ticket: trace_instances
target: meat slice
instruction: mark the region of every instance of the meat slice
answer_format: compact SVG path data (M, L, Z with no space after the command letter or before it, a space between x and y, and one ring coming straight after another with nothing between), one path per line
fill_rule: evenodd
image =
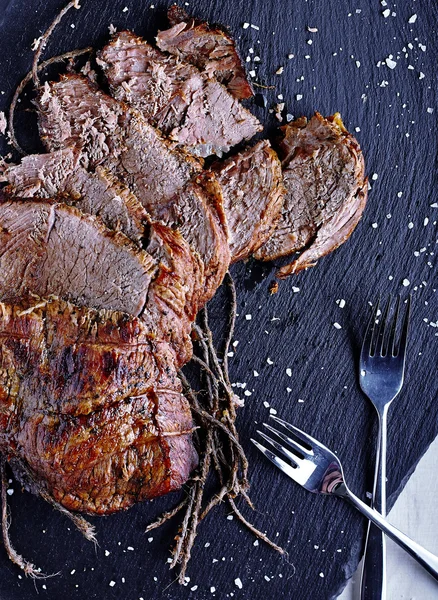
M287 190L281 218L275 231L266 244L255 253L255 257L264 260L270 260L304 250L298 258L278 272L279 277L284 277L314 265L319 258L335 249L349 237L359 221L365 206L367 193L367 181L364 177L364 162L362 152L356 139L346 130L338 113L326 119L317 113L308 121L304 117L281 128L283 138L279 146L279 155L282 160L284 184Z
M95 172L89 172L79 164L80 151L73 147L68 147L46 154L31 155L23 158L20 164L11 166L4 170L3 178L9 183L6 190L10 195L25 198L46 198L61 197L63 202L76 207L83 212L98 216L108 228L121 232L141 246L149 219L148 213L130 190L105 168L97 166Z
M84 214L72 207L47 201L20 202L4 199L0 204L0 299L5 300L20 297L28 292L41 296L55 294L83 306L120 310L138 316L144 308L150 283L157 270L157 263L149 254L139 249L122 234L110 231L92 216Z
M214 25L192 18L180 7L172 4L168 11L168 18L171 25L170 29L159 32L156 39L158 47L163 51L168 52L187 62L196 66L210 78L214 78L226 86L229 92L237 99L246 99L253 96L253 91L247 79L243 65L233 40L223 27Z
M106 514L129 507L136 502L178 489L186 480L198 461L191 441L192 417L173 365L172 353L165 342L158 340L141 320L122 313L81 308L54 298L42 299L33 297L15 304L0 304L0 452L6 455L23 483L38 482L38 491L44 491L69 510L78 510L92 514Z
M98 61L107 76L113 96L140 110L149 121L158 127L172 140L183 146L194 155L204 157L214 154L221 155L240 142L251 138L262 129L260 122L233 97L222 84L208 77L192 65L183 62L171 55L164 54L133 33L126 31L115 35L113 39L99 54Z
M199 298L199 306L206 302L214 293L221 282L229 264L230 259L226 228L222 214L222 201L221 190L211 177L201 174L200 163L164 140L156 130L135 110L112 98L96 88L82 76L68 76L55 83L48 84L39 100L39 123L42 136L50 150L57 151L73 144L80 150L80 164L89 170L100 166L121 178L129 187L154 221L160 220L168 226L179 229L193 250L199 254L204 263L205 287Z
M275 228L281 215L285 191L282 181L282 174L280 161L267 140L263 140L242 152L222 162L218 162L212 167L222 188L224 200L224 208L229 230L229 240L232 262L247 258L268 240Z

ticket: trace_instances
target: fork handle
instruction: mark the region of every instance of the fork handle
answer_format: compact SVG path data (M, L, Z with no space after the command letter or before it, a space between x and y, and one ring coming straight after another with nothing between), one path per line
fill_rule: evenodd
M368 529L364 554L363 568L361 582L361 600L386 600L386 541L383 532L370 521ZM388 404L382 410L378 410L378 429L374 481L372 499L372 507L384 517L386 516L386 460L387 438L387 424Z
M418 562L438 581L438 557L427 550L393 526L375 510L371 508L354 495L345 485L340 485L337 494L348 500L365 516L376 525L395 542L408 553Z

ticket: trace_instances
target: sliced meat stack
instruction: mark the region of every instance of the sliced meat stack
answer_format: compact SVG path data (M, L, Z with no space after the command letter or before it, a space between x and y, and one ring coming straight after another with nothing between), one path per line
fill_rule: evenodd
M338 113L326 119L318 113L309 121L304 117L281 128L283 138L279 146L279 155L282 160L284 182L286 194L281 217L276 229L266 244L255 253L255 257L264 260L272 260L302 250L300 256L289 265L280 269L279 276L283 278L314 265L319 258L335 249L349 237L359 221L365 206L367 193L367 181L364 177L364 160L358 142L345 128Z
M164 54L133 33L127 31L116 34L111 42L99 54L99 62L107 76L113 96L138 109L150 122L158 127L172 140L183 146L194 155L204 157L214 154L220 156L242 141L251 138L263 128L258 120L233 97L222 84L188 63L182 62L176 56Z
M301 251L297 259L279 272L281 278L308 267L348 238L360 218L366 199L363 156L355 139L345 129L339 116L304 118L283 127L278 156L265 139L205 168L202 158L226 152L263 129L257 119L238 101L253 95L233 41L224 30L190 18L182 10L172 6L168 14L172 28L157 35L159 50L131 32L118 33L97 57L110 84L110 96L85 76L71 73L40 88L37 101L40 134L48 153L24 157L20 164L3 167L1 178L7 185L0 197L0 454L7 457L19 477L32 491L48 494L68 509L104 515L182 486L198 462L191 438L193 424L187 400L183 397L176 371L192 357L191 329L198 310L213 296L231 263L253 256L267 261Z

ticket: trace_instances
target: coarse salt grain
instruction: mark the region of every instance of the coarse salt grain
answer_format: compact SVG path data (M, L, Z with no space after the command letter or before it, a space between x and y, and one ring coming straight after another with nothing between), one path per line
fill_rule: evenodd
M389 17L391 12L389 9L385 9L382 13L382 14L384 17L385 18Z
M253 542L253 546L259 546L259 542L260 541L256 540Z
M413 14L408 20L408 23L412 24L416 22L417 18L417 14Z
M242 580L241 582L240 578L236 578L234 582L236 586L240 589L244 588L243 587Z
M293 293L298 293L300 292L300 288L295 286L292 286L292 289Z
M122 11L123 13L124 11L124 13L128 11L128 7L126 6L125 6Z
M388 68L393 69L395 68L397 64L396 61L395 61L388 57L388 58L385 59L385 62L388 67Z
M249 23L244 22L242 27L244 28L242 29L247 29L249 27Z
M252 24L251 23L251 28L258 31L260 29L259 26Z
M320 572L319 575L321 578L324 578L324 573L322 572Z
M257 77L256 76L256 74L255 70L251 70L250 72L249 70L249 75L253 78Z
M377 223L372 223L371 227L375 229L379 226L378 225Z
M267 360L267 364L272 365L275 363L268 357Z
M336 322L334 324L333 322L333 326L337 329L341 329L342 328L340 324Z
M377 173L373 173L372 176L372 180L374 181L378 179L378 175Z
M111 553L107 550L105 550L104 554L106 555L104 556L109 556L110 554Z
M292 376L292 372L291 368L286 368L286 374L290 377Z
M344 299L341 299L339 302L339 308L341 308L341 309L345 307L345 303L346 304Z
M210 591L211 593L215 593L216 589L213 585L211 588L210 586Z
M424 78L425 77L424 73L420 72L419 74L419 78L420 80Z
M246 320L250 320L252 319L252 315L250 314L246 314L245 317Z
M265 408L269 408L270 405L269 404L267 401L264 401L263 404Z
M410 281L409 280L405 278L404 280L403 278L402 284L404 287L408 287L410 285Z
M276 72L276 75L281 75L283 73L284 69L284 67L282 66L278 68Z
M296 100L299 101L303 98L303 95L299 94L296 95Z
M427 113L432 114L434 109L430 107L427 108Z
M115 581L110 581L109 584L110 587L114 587L116 583Z

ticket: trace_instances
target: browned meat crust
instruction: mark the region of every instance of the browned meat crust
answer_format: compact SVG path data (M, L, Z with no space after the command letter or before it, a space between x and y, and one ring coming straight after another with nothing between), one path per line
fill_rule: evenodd
M367 181L364 177L364 162L362 152L355 138L347 132L338 114L326 119L318 113L309 121L304 117L281 128L283 138L279 146L279 155L282 160L284 184L287 190L281 218L274 233L265 245L255 253L255 257L264 260L270 260L306 249L298 259L280 271L279 275L283 277L314 265L316 260L336 248L348 238L359 221L366 202Z
M174 5L168 9L168 18L171 25L170 29L159 32L156 39L158 47L163 51L171 53L184 61L194 65L206 74L208 78L213 78L222 83L235 98L242 100L253 96L253 91L247 79L245 71L234 41L222 27L191 18L181 7Z
M135 502L178 489L196 465L197 457L191 442L192 418L173 365L173 354L164 341L158 341L142 320L120 313L80 308L57 299L32 299L0 305L0 452L6 452L12 462L22 462L44 489L66 508L96 514L106 514L129 507Z
M214 154L221 155L235 145L254 136L262 127L257 119L248 111L217 81L209 78L192 65L182 62L174 56L164 54L133 33L127 31L116 34L111 42L100 52L98 61L107 76L113 96L140 110L146 119L158 127L171 139L195 155L205 157Z
M229 231L229 243L233 262L246 259L268 240L275 228L281 214L285 191L282 180L281 165L276 153L272 150L268 141L264 140L259 142L254 146L224 161L213 164L213 169L223 190L224 208L227 219Z

